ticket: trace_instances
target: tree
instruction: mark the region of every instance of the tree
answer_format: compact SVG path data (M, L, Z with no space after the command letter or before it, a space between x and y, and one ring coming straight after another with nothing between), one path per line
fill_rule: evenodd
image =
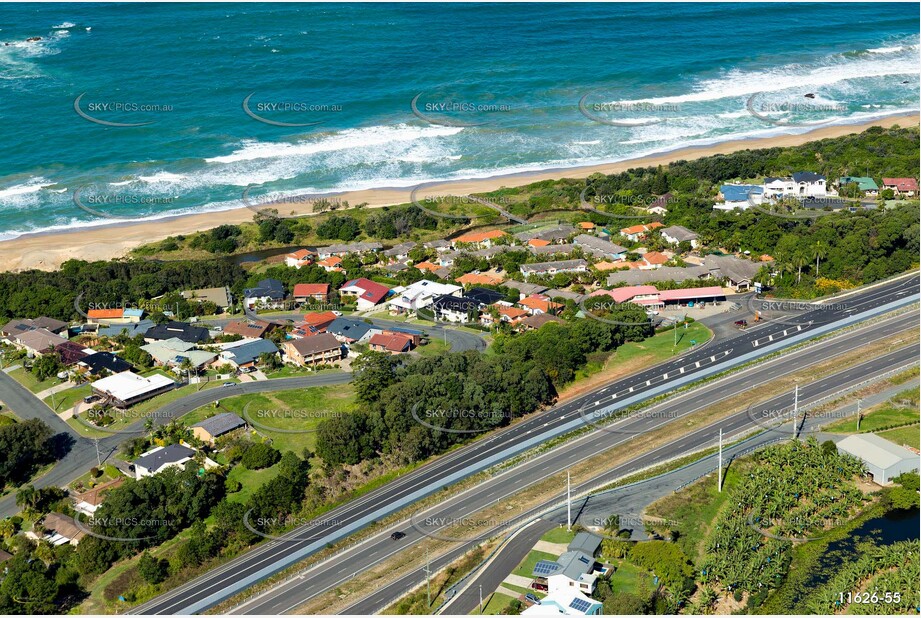
M50 377L55 376L64 368L57 355L51 353L40 356L33 361L32 369L32 373L40 382Z
M138 572L144 580L151 584L158 584L166 579L168 572L168 562L165 560L154 558L148 552L144 552L141 557L138 563Z
M619 592L609 595L603 602L603 613L606 615L641 615L645 613L647 608L647 602L636 594L624 592Z
M279 461L281 455L279 451L263 443L254 443L246 449L241 459L241 465L246 468L252 470L270 467Z

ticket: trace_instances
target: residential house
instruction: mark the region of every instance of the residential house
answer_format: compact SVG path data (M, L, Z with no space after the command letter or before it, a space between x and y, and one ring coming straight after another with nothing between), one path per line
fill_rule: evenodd
M59 357L62 364L67 367L77 364L88 356L95 353L94 349L84 347L73 342L68 341L55 347L54 352Z
M351 318L339 317L327 327L326 332L335 336L335 338L341 342L350 344L358 342L359 343L366 341L374 334L381 332L381 329L362 321Z
M39 329L44 329L53 334L59 335L66 334L68 327L67 323L54 319L42 316L42 317L31 319L27 318L23 319L13 319L6 323L0 330L0 335L7 337L12 337L28 331Z
M133 323L110 325L83 325L80 332L94 332L101 337L115 337L123 334L131 338L144 334L156 325L152 320L144 319L137 323Z
M563 299L564 300L571 300L576 303L582 302L586 295L565 290L555 289L551 289L544 292L544 295L553 300Z
M620 234L633 242L637 242L644 238L649 231L664 227L662 223L656 221L646 224L640 224L621 229Z
M387 296L390 290L387 286L372 281L366 278L359 278L348 281L338 290L341 297L352 300L356 303L359 310L366 310L372 308L382 302Z
M555 315L562 311L564 305L558 303L552 302L548 296L542 295L533 295L520 300L517 304L524 309L531 315L538 315L546 313Z
M469 232L451 240L452 247L456 248L462 244L468 244L477 245L484 249L490 247L497 241L508 236L506 233L500 230L491 230L489 231L481 231Z
M615 288L610 290L599 290L589 295L590 297L607 296L617 303L630 302L646 306L654 306L658 304L659 296L659 292L654 286L648 285L638 285Z
M667 206L674 201L674 197L672 193L668 192L658 198L650 203L646 210L651 214L663 216L667 213Z
M346 272L341 266L343 260L337 256L331 256L317 262L317 265L323 268L327 272Z
M136 480L157 474L168 468L181 468L188 462L194 459L196 451L186 446L179 444L174 444L167 446L158 446L144 453L133 462Z
M564 323L563 320L556 316L549 313L539 313L541 314L530 315L521 319L518 328L521 331L525 331L536 330L549 323Z
M324 302L328 301L330 293L330 285L327 283L299 283L294 285L293 294L294 302L303 303L313 300L313 301Z
M50 352L57 347L62 345L68 343L68 339L62 337L51 332L44 328L36 328L36 329L24 331L6 338L17 348L23 349L27 352L29 356L40 356Z
M587 231L593 231L596 227L595 223L588 221L578 222L577 226L580 230Z
M559 273L586 272L588 264L584 259L574 259L541 263L521 264L520 270L526 280L532 276L551 276Z
M432 304L432 308L436 321L445 321L457 323L464 323L476 320L478 313L482 306L482 304L474 299L462 296L446 295L437 297Z
M104 351L90 354L82 359L77 363L80 369L93 375L99 375L105 372L111 374L123 373L135 369L130 363L110 352Z
M378 252L383 248L380 242L354 242L356 243L338 244L317 248L317 254L319 258L324 259L334 256L343 256L351 254L364 254Z
M451 249L451 243L446 240L442 239L437 239L423 244L423 247L427 249L433 249L439 253L447 251Z
M389 249L383 251L383 255L391 261L395 261L398 262L407 260L409 256L409 252L416 247L416 243L412 242L405 242L397 245Z
M422 272L431 272L433 273L439 270L440 266L429 261L425 261L418 263L413 266Z
M884 189L892 189L896 195L906 197L916 197L919 193L918 181L914 178L883 178L882 180Z
M386 334L380 333L372 336L369 340L370 349L374 351L388 352L392 354L398 354L407 352L412 349L412 338L399 334Z
M663 239L670 244L677 245L682 242L689 242L693 250L700 246L698 235L694 232L685 227L676 225L663 228L660 233Z
M762 203L765 191L764 187L755 185L736 185L729 184L721 186L719 194L720 200L714 204L713 209L718 210L730 211L735 209L746 210L753 205L757 205Z
M796 194L796 185L791 177L764 177L762 186L763 190L762 194L764 199L775 199L779 197L791 196Z
M421 342L425 334L423 331L401 327L389 327L381 331L381 334L388 335L398 335L409 338L413 347L417 347Z
M609 241L585 234L580 234L574 238L574 243L586 252L596 258L614 261L621 261L625 259L627 249Z
M400 313L411 313L431 305L436 297L447 295L460 296L462 291L461 286L426 280L420 280L408 286L395 287L393 297L386 303L390 308Z
M89 309L87 312L87 323L92 324L100 324L111 325L137 323L141 321L144 311L138 308L114 308L112 309Z
M306 313L302 322L296 324L290 334L293 338L300 338L314 335L326 331L327 327L339 317L335 312L331 311L320 313Z
M220 437L247 426L247 423L239 416L233 413L227 412L214 415L190 426L193 435L204 442L214 445L216 439Z
M249 338L256 339L265 337L275 329L282 325L274 322L259 320L240 319L232 321L226 324L223 328L223 334L239 335L245 338Z
M405 271L409 268L408 264L404 262L394 262L384 266L384 270L389 274L394 274Z
M873 178L865 177L844 176L839 179L838 185L839 189L839 193L849 184L858 184L858 190L864 195L872 197L878 196L879 192L879 187Z
M467 273L459 277L455 278L455 281L465 286L472 285L499 285L506 279L502 276L488 273Z
M509 280L503 283L503 286L512 289L519 290L519 297L522 298L534 294L542 293L548 289L548 287L537 284Z
M111 481L98 485L87 491L74 496L74 506L75 510L88 516L92 516L104 501L107 492L122 485L125 479L124 477L120 477Z
M144 334L144 338L147 343L169 339L178 338L183 341L197 344L205 342L209 339L209 331L205 328L199 327L183 322L170 321L166 323L156 325L147 330Z
M491 307L495 307L499 318L494 318L491 311L487 310L480 315L480 322L485 326L490 326L498 322L513 324L517 324L521 322L530 315L529 311L525 309L514 307L501 303L496 303Z
M521 611L521 615L536 616L591 616L602 615L603 606L600 602L575 590L571 591L563 591L547 595L540 599L540 603L532 605Z
M708 270L712 278L725 281L737 292L747 291L752 286L754 278L761 269L762 263L744 259L729 255L707 255L704 259L704 265Z
M639 269L656 269L661 267L669 261L670 257L663 253L655 251L648 251L642 255L641 260L642 264Z
M287 340L283 346L285 353L286 359L300 365L332 364L342 359L343 354L341 341L333 334L328 332L300 339Z
M826 180L825 176L812 172L797 172L791 175L796 187L797 196L825 197L827 194Z
M119 408L125 408L173 389L179 384L158 372L146 377L141 376L129 371L114 374L91 383L91 392L109 401Z
M289 253L285 257L285 262L288 267L299 269L303 266L308 266L316 259L316 252L306 249L302 249Z
M543 559L538 561L533 569L533 576L540 578L546 578L550 595L574 590L586 595L591 595L594 591L597 581L597 577L594 573L595 560L593 555L580 550L567 550L555 561Z
M266 339L259 339L251 340L247 339L225 345L219 355L219 359L214 363L223 364L229 364L236 369L255 367L260 361L262 354L277 355L279 351L275 343Z
M226 312L228 308L232 305L232 297L229 288L225 286L219 287L190 290L180 292L181 297L188 301L193 302L211 302L222 312Z
M141 346L141 349L150 354L157 366L181 367L185 360L189 361L193 369L199 369L214 361L217 355L209 351L196 349L196 344L185 342L177 338L166 339Z
M576 245L570 243L568 244L551 244L544 246L529 246L528 248L530 252L538 256L559 255L569 255L576 249Z
M475 287L470 289L463 295L485 305L490 305L504 299L505 295L494 290L486 288Z
M56 512L51 512L43 517L41 524L45 532L44 538L53 546L57 546L68 544L76 546L87 535L75 522L73 518Z
M249 288L244 290L244 303L247 307L282 308L285 297L285 291L282 282L273 278L260 280L254 288Z

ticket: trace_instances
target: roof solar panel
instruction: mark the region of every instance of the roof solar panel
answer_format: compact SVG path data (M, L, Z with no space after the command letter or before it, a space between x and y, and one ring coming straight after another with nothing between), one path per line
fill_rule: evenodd
M545 560L541 560L534 566L533 573L536 575L547 575L555 572L560 569L560 565L558 563Z
M585 564L589 564L589 560L584 556L580 556L579 559L579 561Z
M575 598L570 602L569 607L583 613L592 605L587 601L579 598Z

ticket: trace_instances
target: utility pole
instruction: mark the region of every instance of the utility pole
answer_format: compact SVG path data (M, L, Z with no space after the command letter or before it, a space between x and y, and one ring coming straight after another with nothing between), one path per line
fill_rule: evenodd
M793 424L793 438L796 439L797 437L797 430L798 408L798 383L795 387L794 397Z
M857 400L857 430L859 433L860 429L860 424L862 419L861 406L861 400L859 397Z
M567 471L567 531L571 531L571 480L570 473L571 472Z
M94 442L97 456L97 461L98 467L102 468L101 467L101 457L99 449L99 440L98 438L94 438Z
M718 492L721 493L722 479L723 464L722 453L722 430L720 427L719 432L718 461Z
M479 587L479 614L482 615L483 611L482 589L482 584L481 584L477 587Z

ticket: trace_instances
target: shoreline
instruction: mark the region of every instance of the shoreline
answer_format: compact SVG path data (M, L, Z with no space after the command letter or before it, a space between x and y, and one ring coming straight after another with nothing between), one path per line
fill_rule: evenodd
M195 214L186 214L139 222L121 222L66 231L59 230L26 234L10 240L0 241L0 272L30 270L55 270L68 259L80 259L88 261L108 260L125 256L134 247L178 235L187 235L223 224L237 224L251 221L255 212L242 206L234 209ZM678 160L688 160L749 149L796 146L812 141L862 132L872 126L919 126L919 115L910 114L889 117L864 123L833 125L798 134L732 140L706 145L685 147L616 162L500 175L484 178L425 183L428 195L455 195L489 192L504 187L521 186L550 179L571 178L580 179L595 173L618 173L630 168L666 165ZM327 199L347 200L353 204L367 202L368 209L410 202L411 187L382 188L326 194ZM291 210L282 213L310 214L310 208L301 210L294 201L283 205Z

